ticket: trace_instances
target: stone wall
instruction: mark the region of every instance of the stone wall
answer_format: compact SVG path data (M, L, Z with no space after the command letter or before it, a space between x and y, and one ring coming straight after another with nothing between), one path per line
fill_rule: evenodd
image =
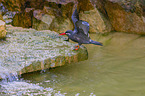
M1 0L2 4L11 12L15 12L15 14L13 18L12 19L12 24L15 26L27 27L31 27L36 29L39 30L43 30L47 29L58 32L63 32L69 29L74 29L73 24L71 18L72 13L77 6L78 12L79 10L80 19L84 20L90 23L90 32L99 32L104 33L114 31L128 32L130 33L145 34L145 27L144 29L145 21L145 1L143 0L21 0L21 3L20 0ZM4 15L7 12L3 12Z
M15 1L16 2L14 5L14 1L10 1L9 3L7 0L2 0L3 5L10 11L16 12L16 13L12 19L12 23L11 24L15 26L18 26L30 28L30 27L34 28L38 30L47 30L47 29L58 32L64 32L69 29L72 30L74 25L73 24L71 18L72 13L75 8L77 7L80 14L81 19L85 20L85 21L89 22L91 26L90 28L90 32L109 32L113 29L111 25L108 21L94 6L90 0L67 0L28 0L24 0L21 2L18 0ZM86 19L86 18L88 15L93 17L90 23L90 19ZM96 18L94 17L92 16L96 16ZM91 22L94 21L95 23ZM11 6L8 5L12 4L11 5ZM89 15L88 13L89 11Z

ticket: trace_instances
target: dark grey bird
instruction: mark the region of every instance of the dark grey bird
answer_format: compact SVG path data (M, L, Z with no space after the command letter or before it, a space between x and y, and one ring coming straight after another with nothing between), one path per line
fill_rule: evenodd
M91 40L88 31L89 33L89 23L85 21L81 20L79 20L79 15L77 11L77 10L76 8L71 17L74 24L74 31L70 30L68 30L64 33L59 34L62 35L67 35L69 39L68 40L70 39L75 42L78 42L78 46L74 46L77 48L74 50L78 50L80 45L83 44L93 44L103 46L103 44L99 42Z

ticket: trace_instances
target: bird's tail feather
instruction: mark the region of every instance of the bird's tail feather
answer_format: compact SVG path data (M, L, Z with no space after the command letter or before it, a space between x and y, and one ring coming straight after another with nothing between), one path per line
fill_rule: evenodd
M94 41L92 39L90 43L93 44L102 46L104 45L100 42Z

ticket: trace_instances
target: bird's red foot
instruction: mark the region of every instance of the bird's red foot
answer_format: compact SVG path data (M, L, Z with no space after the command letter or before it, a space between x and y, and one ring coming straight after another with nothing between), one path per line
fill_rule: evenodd
M80 46L79 45L74 47L78 47L74 50L78 50Z

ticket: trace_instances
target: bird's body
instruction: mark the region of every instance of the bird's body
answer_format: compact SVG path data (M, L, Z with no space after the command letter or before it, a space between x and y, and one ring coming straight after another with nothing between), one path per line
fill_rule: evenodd
M69 39L70 39L75 42L78 42L78 46L76 47L79 47L74 50L78 50L78 49L81 44L93 44L102 46L102 43L95 41L91 40L89 36L89 32L88 34L89 30L89 23L85 21L81 20L79 20L79 15L77 11L77 10L76 8L72 15L72 17L71 17L74 24L74 31L70 30L68 30L64 33L59 34L62 35L67 35Z

